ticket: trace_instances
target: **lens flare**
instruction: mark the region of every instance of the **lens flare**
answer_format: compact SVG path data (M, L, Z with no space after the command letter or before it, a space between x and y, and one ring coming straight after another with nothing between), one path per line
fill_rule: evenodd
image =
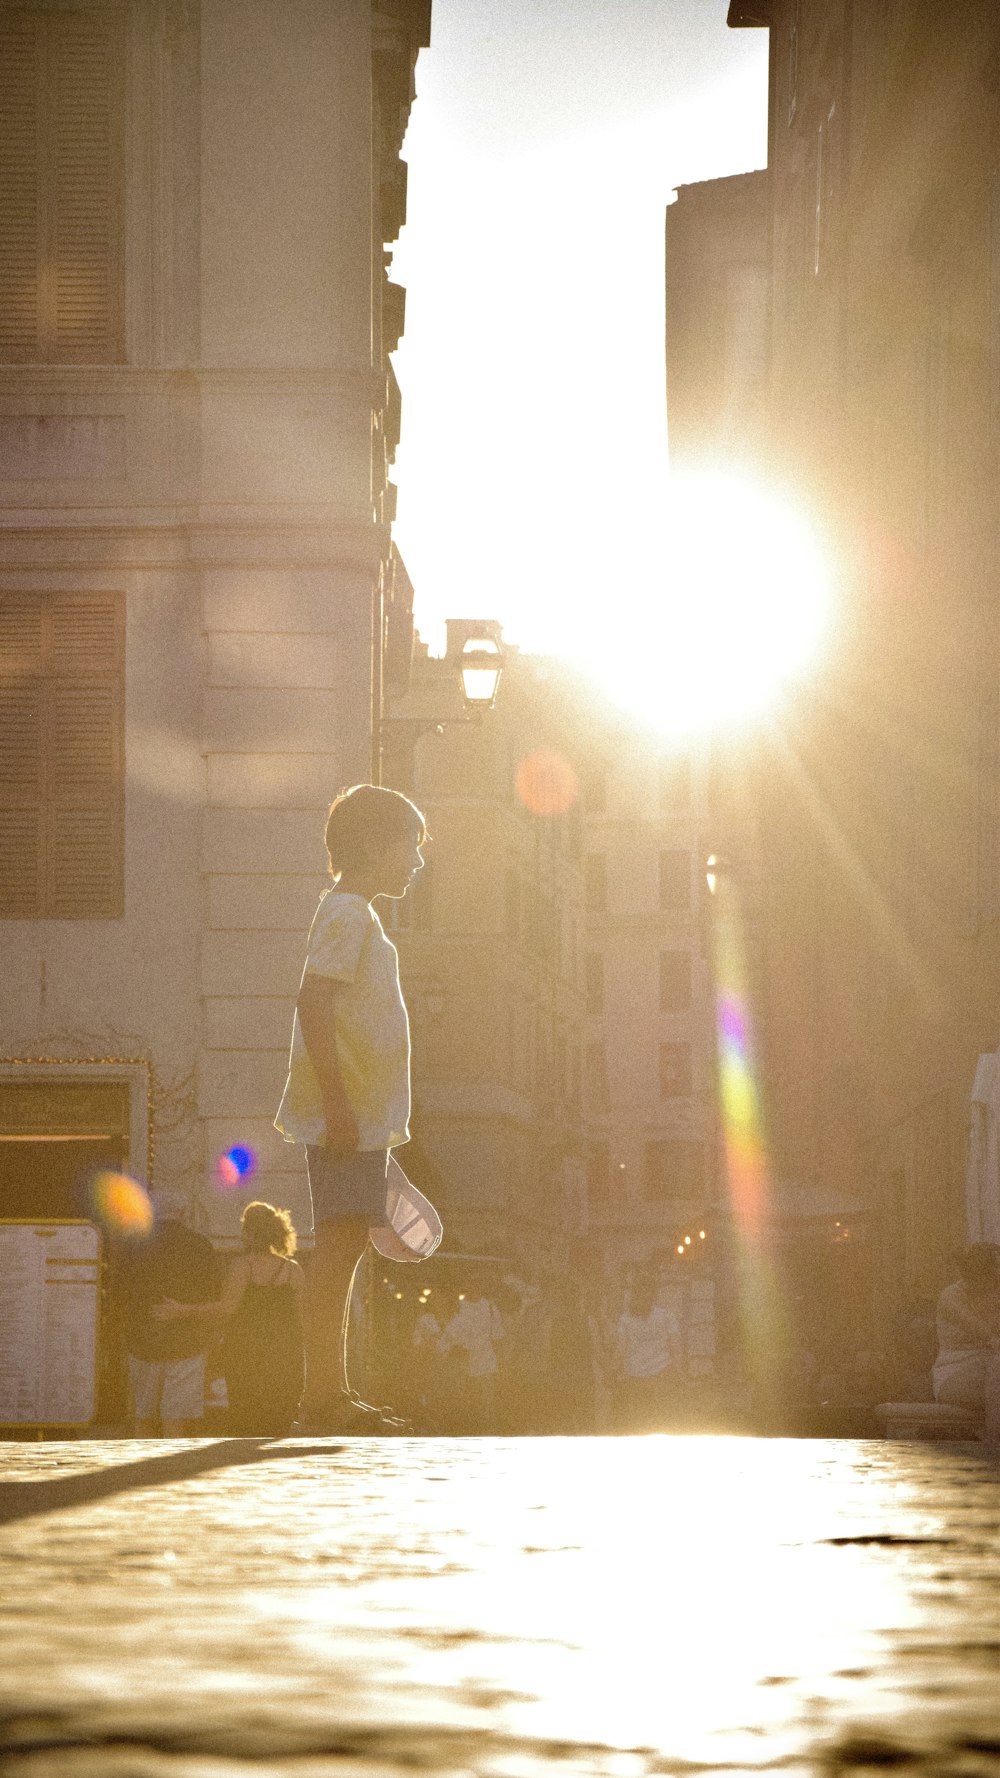
M94 1220L110 1235L128 1239L141 1239L148 1235L153 1225L154 1215L149 1193L141 1183L125 1174L111 1171L103 1171L96 1175L91 1185L91 1203Z
M715 982L718 1088L727 1188L733 1215L740 1314L747 1362L756 1387L766 1393L776 1373L787 1332L780 1293L769 1253L767 1224L771 1197L764 1111L754 1044L745 955L734 886L725 879L713 905L712 953Z
M252 1176L257 1166L257 1157L253 1149L245 1145L235 1145L220 1156L217 1166L218 1177L226 1187L235 1187Z
M553 816L566 813L578 798L578 784L575 772L566 758L554 750L538 749L522 757L516 769L515 786L518 798L528 811L539 816Z

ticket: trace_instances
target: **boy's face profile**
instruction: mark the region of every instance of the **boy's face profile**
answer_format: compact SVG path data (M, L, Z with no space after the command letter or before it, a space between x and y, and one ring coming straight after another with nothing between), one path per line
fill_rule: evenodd
M389 898L397 899L402 898L414 877L423 868L422 841L414 830L386 844L379 852L371 857L372 872L379 885L376 893Z

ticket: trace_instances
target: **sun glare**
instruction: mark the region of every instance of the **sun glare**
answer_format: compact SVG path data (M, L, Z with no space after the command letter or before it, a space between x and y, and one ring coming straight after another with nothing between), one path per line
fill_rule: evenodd
M658 542L653 544L642 586L617 590L612 603L605 588L583 613L574 656L629 711L665 734L695 733L747 720L767 709L785 686L814 659L830 621L832 575L806 517L790 503L746 480L723 474L672 476Z

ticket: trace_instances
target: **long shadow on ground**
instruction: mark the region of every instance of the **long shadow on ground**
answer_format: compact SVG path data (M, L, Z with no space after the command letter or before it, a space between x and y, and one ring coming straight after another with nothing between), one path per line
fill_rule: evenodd
M215 1470L262 1461L318 1455L332 1456L344 1447L332 1441L322 1444L286 1443L264 1438L236 1438L210 1442L194 1441L187 1448L67 1476L35 1482L0 1482L0 1525L13 1523L36 1515L87 1504L122 1493L189 1479Z

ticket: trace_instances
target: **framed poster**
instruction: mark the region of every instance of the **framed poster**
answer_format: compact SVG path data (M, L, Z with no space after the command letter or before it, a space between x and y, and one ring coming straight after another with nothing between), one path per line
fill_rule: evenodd
M0 1221L0 1426L82 1427L92 1422L96 1409L98 1323L101 1248L99 1230L88 1221Z

